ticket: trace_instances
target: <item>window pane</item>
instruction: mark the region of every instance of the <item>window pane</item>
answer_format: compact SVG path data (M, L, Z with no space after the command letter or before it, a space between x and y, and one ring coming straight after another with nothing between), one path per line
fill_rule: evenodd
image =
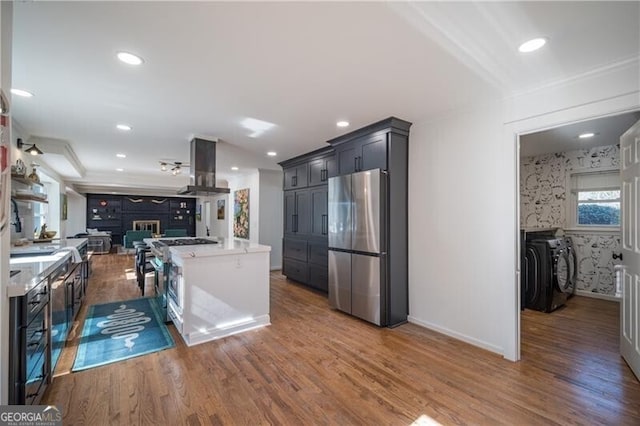
M579 191L578 196L578 201L601 200L620 200L620 190L612 190L610 191Z
M620 202L591 202L587 203L578 203L578 224L583 225L620 225Z

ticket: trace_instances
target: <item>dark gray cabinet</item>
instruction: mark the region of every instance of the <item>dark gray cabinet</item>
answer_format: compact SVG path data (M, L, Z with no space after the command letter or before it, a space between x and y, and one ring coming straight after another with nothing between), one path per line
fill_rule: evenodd
M10 333L9 366L9 390L8 403L14 405L27 405L38 404L50 380L50 317L49 308L50 296L48 279L44 279L24 296L12 297L10 301L9 329Z
M338 161L339 176L359 171L370 170L378 168L384 170L388 170L387 161L387 132L378 132L371 135L362 136L342 145L336 147L336 154Z
M332 155L309 161L308 165L309 169L309 177L308 182L309 186L326 185L329 178L337 175L337 164L335 155Z
M338 163L339 175L345 175L353 172L380 169L386 172L386 193L385 202L387 239L386 254L381 260L386 276L386 287L381 290L385 296L385 310L388 314L384 324L396 325L407 321L408 313L408 151L409 128L412 124L394 117L386 119L328 141L335 150Z
M319 290L326 292L328 288L327 251L328 216L328 197L327 180L338 174L337 161L332 148L325 148L279 163L283 167L284 179L283 185L284 193L283 274L289 278ZM306 172L305 178L300 177Z
M287 191L284 196L284 210L285 214L284 219L284 234L307 235L310 230L310 210L309 191L306 189L301 190Z
M307 163L306 163L288 167L283 169L284 179L284 189L286 190L290 189L305 188L308 184L308 167Z
M327 187L325 184L324 186L311 189L309 191L311 219L310 226L310 234L313 236L322 237L326 238L328 231L328 192Z

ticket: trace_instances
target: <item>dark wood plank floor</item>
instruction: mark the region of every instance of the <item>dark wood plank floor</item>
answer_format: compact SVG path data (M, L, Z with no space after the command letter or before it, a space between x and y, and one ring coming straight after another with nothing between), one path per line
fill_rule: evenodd
M497 355L411 324L384 330L327 308L327 297L288 281L278 273L271 273L271 326L188 348L171 325L176 348L77 373L69 373L79 339L80 323L64 350L53 382L41 403L62 407L65 425L88 424L203 425L207 424L366 425L454 424L563 425L569 424L640 425L640 385L618 354L618 303L576 297L564 308L549 315L526 310L522 319L523 361L514 364ZM91 278L88 299L78 317L83 319L87 305L138 297L131 256L113 255L94 256L94 273Z

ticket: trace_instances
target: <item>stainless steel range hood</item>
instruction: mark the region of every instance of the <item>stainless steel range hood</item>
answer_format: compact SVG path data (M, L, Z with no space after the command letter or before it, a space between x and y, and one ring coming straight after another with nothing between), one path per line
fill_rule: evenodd
M181 188L178 192L179 195L208 195L220 193L230 193L230 188L224 188L216 187L216 142L198 138L191 139L190 164L191 169L190 178L190 185Z

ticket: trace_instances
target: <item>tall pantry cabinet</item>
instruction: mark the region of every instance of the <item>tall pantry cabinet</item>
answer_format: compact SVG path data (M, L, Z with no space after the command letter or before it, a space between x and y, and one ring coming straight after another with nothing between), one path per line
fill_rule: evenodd
M289 278L319 290L327 292L328 286L328 251L327 247L328 221L327 211L328 203L328 193L327 184L328 178L336 175L336 160L332 149L328 147L278 163L283 167L284 212L283 263L283 274Z

